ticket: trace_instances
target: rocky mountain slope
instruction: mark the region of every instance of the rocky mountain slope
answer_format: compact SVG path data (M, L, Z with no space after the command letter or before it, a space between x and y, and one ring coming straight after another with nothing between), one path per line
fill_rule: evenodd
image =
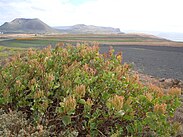
M17 18L10 22L6 22L2 25L0 27L0 32L3 33L56 33L57 31L40 20L36 18L34 19Z
M54 27L62 33L75 34L120 34L122 33L119 28L106 27L98 26L90 25L80 24L76 24L78 25L70 26L62 26Z

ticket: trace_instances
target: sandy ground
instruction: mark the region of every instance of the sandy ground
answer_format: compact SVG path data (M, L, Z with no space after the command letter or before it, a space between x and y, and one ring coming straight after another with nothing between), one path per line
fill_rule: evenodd
M134 45L128 46L122 45L120 46L113 46L116 52L121 51L123 52L123 56L124 62L128 62L132 64L135 69L142 73L148 74L156 77L163 78L171 78L176 79L183 80L183 47L179 47L161 46L132 46ZM106 52L109 46L103 45L105 46L101 46L101 52Z

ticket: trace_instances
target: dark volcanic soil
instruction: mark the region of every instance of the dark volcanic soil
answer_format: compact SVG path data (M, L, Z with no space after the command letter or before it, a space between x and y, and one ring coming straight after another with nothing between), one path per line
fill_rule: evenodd
M126 62L134 64L134 68L139 71L143 73L151 75L156 77L163 78L170 78L183 80L183 47L178 47L158 46L135 46L129 45L131 46L127 46L121 45L123 46L113 46L113 47L115 50L115 52L122 51L123 53L123 61ZM105 45L102 45L101 48L101 52L105 52L108 50L109 46Z

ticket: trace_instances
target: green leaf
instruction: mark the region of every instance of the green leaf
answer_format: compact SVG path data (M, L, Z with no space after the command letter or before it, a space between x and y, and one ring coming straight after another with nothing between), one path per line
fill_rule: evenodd
M105 91L102 95L103 100L107 100L110 96L110 94L106 92Z
M85 100L83 99L81 99L77 102L84 105L85 104Z
M121 110L117 112L116 115L119 116L123 116L125 113L125 111L123 110Z
M62 119L63 124L66 126L70 124L71 122L71 117L69 116L63 116Z
M60 86L59 82L58 84L55 84L53 88L54 89L56 89L60 87Z
M93 131L93 129L97 129L97 125L96 122L92 121L90 124L90 127Z
M126 120L133 120L134 117L129 115L125 115L122 117Z
M31 85L31 91L34 91L35 89L33 85Z

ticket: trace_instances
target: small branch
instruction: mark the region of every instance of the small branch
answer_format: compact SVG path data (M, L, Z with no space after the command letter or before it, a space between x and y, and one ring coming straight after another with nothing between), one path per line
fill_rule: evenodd
M2 79L6 82L7 82L5 78L3 76L1 72L0 74L2 77Z
M100 130L97 129L98 131L102 136L103 137L107 137L107 136L103 134Z

